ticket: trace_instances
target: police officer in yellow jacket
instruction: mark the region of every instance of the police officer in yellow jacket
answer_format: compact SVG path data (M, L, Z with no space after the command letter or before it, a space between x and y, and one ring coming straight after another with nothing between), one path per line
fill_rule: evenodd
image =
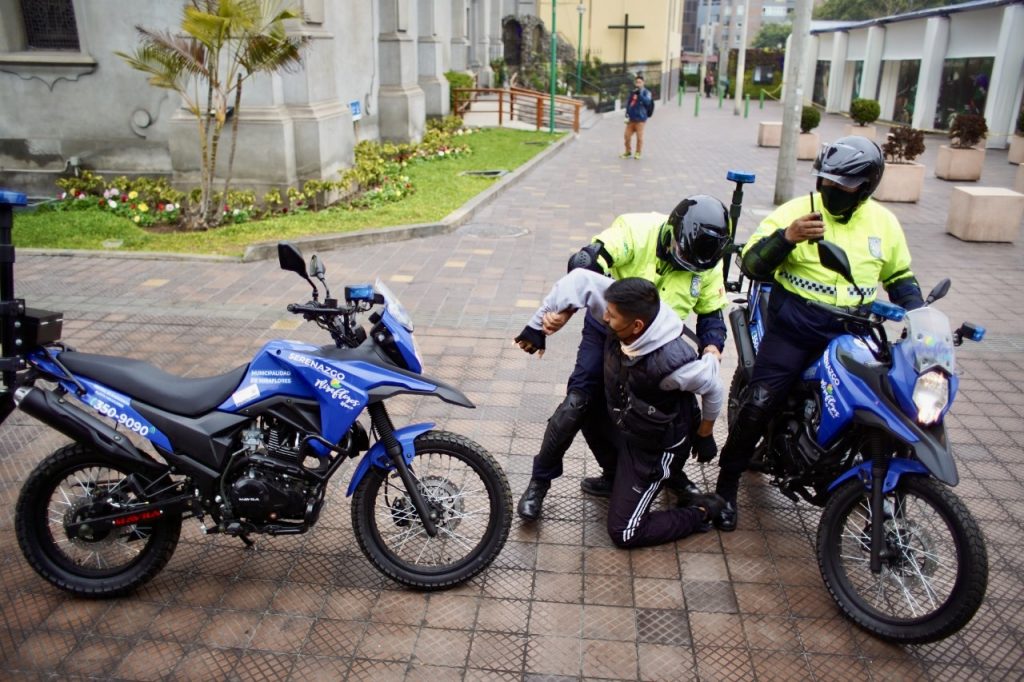
M822 353L832 339L843 333L842 325L825 311L804 304L809 300L842 307L859 306L861 298L852 285L820 263L815 241L825 238L842 247L848 255L856 283L866 294L865 303L874 299L880 281L893 302L911 310L923 304L920 288L910 268L911 258L902 229L893 213L870 198L884 172L884 159L878 145L865 138L851 135L824 147L814 163L818 194L812 200L824 210L816 213L808 196L788 201L767 217L745 246L740 264L745 275L757 280L773 280L766 331L758 350L749 386L721 454L716 491L728 503L715 519L715 526L724 531L735 530L738 518L737 495L739 480L777 404L805 368Z
M730 233L728 211L718 199L703 194L685 198L668 216L660 213L623 214L569 260L568 269L584 268L619 279L641 277L656 285L660 296L684 321L694 311L697 315L696 332L701 352L720 354L727 336L722 311L727 305L720 259ZM562 475L562 458L580 429L605 474L585 479L580 486L589 494L607 496L611 494L615 451L588 417L603 414L603 360L606 329L603 322L587 314L574 370L569 379L566 397L549 419L540 449L534 459L531 480L518 505L518 514L527 521L538 518L550 481ZM526 352L544 351L545 336L564 326L574 310L546 313L543 332L527 326L515 340ZM693 440L701 462L713 458L717 451L712 435ZM678 492L693 494L699 492L679 470L675 472L671 484Z

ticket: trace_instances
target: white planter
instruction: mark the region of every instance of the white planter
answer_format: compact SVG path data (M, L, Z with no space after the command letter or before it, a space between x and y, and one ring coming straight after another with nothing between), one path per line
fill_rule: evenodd
M875 200L891 202L917 202L921 195L926 168L923 164L912 162L900 164L886 163L880 184L872 196Z
M844 136L859 136L864 137L873 141L876 141L877 127L874 125L868 125L862 126L854 124L847 124L844 129Z
M947 232L965 241L1014 242L1019 235L1021 221L1024 216L1024 195L1004 188L971 186L955 186L951 195L947 223Z
M759 122L758 135L758 146L767 147L779 147L781 143L782 122L774 121Z
M820 138L817 133L811 132L809 133L802 133L799 135L797 149L797 160L814 160L817 156L820 150Z
M976 181L980 179L984 162L985 152L984 146L980 148L960 149L954 148L943 144L939 149L936 161L935 175L940 179L958 181Z
M1016 174L1014 189L1019 193L1024 194L1024 164L1018 165L1018 170Z
M1020 164L1024 163L1024 135L1019 135L1015 134L1010 139L1010 143L1008 155L1008 162L1014 164Z

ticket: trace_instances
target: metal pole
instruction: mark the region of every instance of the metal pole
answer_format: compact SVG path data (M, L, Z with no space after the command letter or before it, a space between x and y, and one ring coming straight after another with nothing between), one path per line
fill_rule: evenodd
M577 7L577 11L579 16L578 31L577 67L576 87L577 95L581 91L582 53L582 25L583 15L585 11L585 7L581 2Z
M0 189L0 355L3 367L2 373L3 389L0 393L0 422L14 409L10 394L15 384L17 360L17 350L15 342L16 330L16 320L20 311L15 299L14 278L15 249L12 238L13 218L13 207L26 205L26 195L19 193Z
M778 157L774 198L774 204L781 204L793 197L796 168L796 152L803 99L803 84L806 74L806 54L813 4L813 0L796 0L793 25L786 54L782 102L783 106L783 123Z
M678 91L678 99L677 106L682 106L683 96L685 92L685 82L684 80L679 84Z
M765 92L763 86L760 91L759 98L759 109L763 110L764 106L765 98Z
M734 115L739 115L740 111L740 104L743 100L743 93L745 77L745 66L746 46L748 35L748 31L750 7L750 0L745 0L744 5L744 15L740 38L740 45L738 53L738 59L736 75L736 84L734 90L735 103L734 106Z
M743 114L744 118L748 118L750 101L750 97L749 93L745 95L745 101Z
M699 116L700 104L701 98L699 90L696 97L695 96L694 114L695 118Z
M711 0L706 0L705 11L704 41L702 47L702 62L698 86L698 98L704 90L704 80L707 75L707 68L708 56L713 42L711 12Z
M549 124L549 133L553 133L555 126L555 99L556 95L557 57L557 41L556 12L557 0L552 0L552 20L550 46L551 54L550 81L550 101Z

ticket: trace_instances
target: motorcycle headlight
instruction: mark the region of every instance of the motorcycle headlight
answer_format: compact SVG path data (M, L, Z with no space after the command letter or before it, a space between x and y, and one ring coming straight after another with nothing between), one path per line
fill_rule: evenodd
M924 425L930 425L938 421L949 400L949 380L944 373L936 371L929 371L919 376L915 383L912 398L918 411L917 421Z

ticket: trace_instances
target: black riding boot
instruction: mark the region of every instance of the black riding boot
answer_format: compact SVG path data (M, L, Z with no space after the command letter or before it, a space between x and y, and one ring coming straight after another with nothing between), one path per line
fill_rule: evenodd
M540 516L543 500L550 486L550 481L562 475L564 456L581 426L589 403L589 396L580 391L570 390L563 401L549 418L540 449L533 462L532 478L517 507L518 514L524 519L533 520Z

